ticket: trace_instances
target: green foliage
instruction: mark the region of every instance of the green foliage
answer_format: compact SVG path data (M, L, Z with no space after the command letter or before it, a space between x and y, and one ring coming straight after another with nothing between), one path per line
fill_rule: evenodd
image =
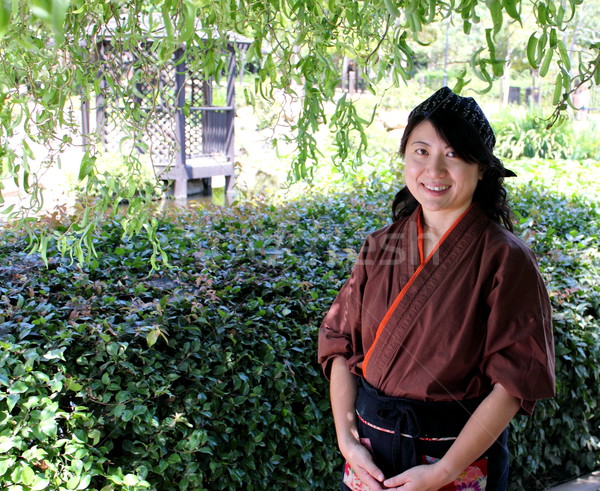
M525 118L513 119L497 130L497 145L496 150L498 154L506 158L538 157L544 159L554 159L567 158L569 151L569 137L566 133L564 124L547 130L545 123L538 115L528 114Z
M519 218L519 230L536 253L552 300L556 351L557 397L553 399L540 402L533 417L529 419L517 419L513 424L512 442L513 462L518 465L514 482L517 489L545 489L541 487L597 468L600 463L600 419L598 409L600 378L600 328L598 322L600 315L600 252L598 248L600 241L600 218L596 203L584 199L549 196L538 189L529 186L520 188L516 212Z
M148 158L133 162L130 157L113 152L99 153L95 159L84 160L81 165L77 176L71 175L67 176L69 183L82 202L91 197L96 198L100 197L103 190L110 196L112 192L113 198L121 198L120 203L127 203L141 193L147 192L155 198L160 198L163 191L162 186L159 186L154 175L151 163ZM131 165L139 165L139 171L131 177Z
M600 162L589 160L582 161L566 160L526 159L514 160L505 164L517 173L518 177L509 179L509 186L520 185L531 183L542 189L550 189L558 194L570 197L584 196L592 202L591 206L600 201L600 188L589 184L600 181Z
M329 407L326 383L316 362L317 327L350 270L365 234L387 223L393 191L365 178L360 189L333 196L309 196L288 205L260 204L240 205L227 209L194 209L161 218L155 226L156 239L171 258L171 269L150 272L151 243L144 234L123 238L118 221L109 221L94 237L94 247L103 254L86 266L69 264L65 259L50 259L48 269L38 257L25 255L23 234L5 229L0 236L0 338L2 345L0 360L0 484L35 489L273 489L333 489L338 479L340 462ZM553 302L556 339L558 398L539 403L532 418L517 417L510 437L514 489L542 490L549 481L558 482L600 465L597 404L600 384L598 248L600 221L596 207L585 200L549 193L533 187L515 186L518 232L536 252Z
M539 113L529 112L522 117L506 114L502 115L495 120L494 127L497 139L496 151L499 156L510 159L529 158L535 157L542 159L569 159L576 160L589 159L600 160L600 144L595 136L597 132L594 124L584 131L577 131L573 121L565 121L561 124L548 128L548 123Z
M2 353L0 360L0 383L2 387L0 398L1 427L0 436L0 482L4 483L4 487L21 485L21 489L59 489L59 484L63 485L62 489L87 489L94 476L100 473L106 460L103 454L104 448L100 443L101 433L94 427L96 420L92 412L85 407L75 405L69 396L82 388L71 375L65 373L65 345L56 349L34 342L16 342L10 337L4 337L1 343ZM31 336L32 324L22 326L18 337Z
M22 463L30 461L37 480L27 474L30 482L50 482L53 489L86 489L120 489L124 481L130 489L265 489L282 486L296 489L331 488L339 461L330 424L326 387L315 358L317 326L349 265L338 258L352 256L361 243L355 227L373 228L378 218L366 217L338 235L335 231L349 216L359 216L360 201L330 199L278 209L274 206L242 207L229 210L203 210L160 221L156 235L173 260L171 270L149 276L148 258L153 246L142 236L124 240L117 222L109 222L95 239L95 248L106 252L85 269L52 259L47 270L39 259L22 253L23 237L3 234L1 295L7 308L2 315L1 335L5 346L0 411L5 421L14 421L17 428L34 428L24 437L7 426L5 471L0 480L6 486L21 484ZM50 411L58 429L42 436L45 452L28 459L27 449L38 443L27 397L14 398L24 392L45 395L39 402L40 411ZM84 464L79 474L70 471L71 447L61 443L74 441L88 453L76 457ZM39 376L26 376L28 359L43 358L49 352L53 361L32 368ZM40 386L39 377L51 380Z
M366 149L365 129L371 118L359 116L351 100L339 99L340 61L346 56L356 61L367 90L375 92L383 85L401 86L415 74L415 61L422 63L424 47L433 36L429 29L452 24L454 41L472 47L470 64L458 55L450 84L459 92L474 78L473 86L487 92L504 73L503 34L509 23L524 27L528 36L526 64L554 82L555 121L570 104L570 94L581 84L599 84L600 44L594 32L579 37L574 34L587 7L580 0L537 2L532 6L522 0L475 2L447 2L439 0L378 0L364 3L353 0L252 1L240 0L131 1L33 0L18 2L0 1L0 55L4 63L0 73L0 178L11 179L32 198L28 208L2 210L15 220L41 209L40 176L44 168L56 161L81 133L76 116L79 96L91 102L105 84L108 99L119 107L115 114L124 130L124 146L148 150L142 143L148 121L160 116L156 109L179 110L157 81L157 73L173 67L175 50L185 44L187 49L185 62L207 79L221 79L228 63L227 41L241 35L250 41L244 60L257 68L253 88L245 88L249 100L263 99L270 103L280 94L300 102L298 119L291 125L290 141L296 145L292 173L297 180L311 177L320 156L314 135L323 125L335 133L336 162L341 164L348 154L362 155ZM62 241L67 249L73 244L77 258L90 260L93 256L92 237L104 214L112 209L116 197L129 202L129 219L122 221L124 235L136 233L151 220L152 191L145 189L131 199L129 185L95 178L99 139L94 135L84 135L91 141L78 175L88 190L101 198L85 205L94 211L80 214L80 225L65 231ZM141 172L137 154L126 156L131 176ZM99 60L96 50L103 41L110 41L109 60ZM31 234L35 247L44 254L47 236ZM134 61L134 70L123 70L123 55ZM241 66L241 50L236 46L236 61ZM149 105L142 107L140 86ZM0 206L4 184L0 179ZM564 40L571 35L568 51ZM335 107L333 114L327 113L330 105Z

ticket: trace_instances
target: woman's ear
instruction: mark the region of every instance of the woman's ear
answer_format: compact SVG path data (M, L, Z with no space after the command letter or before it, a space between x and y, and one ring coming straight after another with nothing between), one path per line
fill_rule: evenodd
M484 171L484 167L481 165L477 166L479 167L478 179L481 180L483 179Z

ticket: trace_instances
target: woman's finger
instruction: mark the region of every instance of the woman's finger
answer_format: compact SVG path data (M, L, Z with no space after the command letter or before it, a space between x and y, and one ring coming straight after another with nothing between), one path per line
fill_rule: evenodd
M386 480L383 484L386 488L395 488L401 486L408 483L408 482L405 476L405 473L403 473Z
M384 489L381 483L385 478L384 474L376 465L371 454L367 448L360 444L359 444L353 448L348 457L348 461L358 478L371 489L376 490Z
M386 489L382 486L381 480L377 480L369 471L365 469L357 466L354 470L355 474L364 485L368 486L369 489L373 491L380 491Z

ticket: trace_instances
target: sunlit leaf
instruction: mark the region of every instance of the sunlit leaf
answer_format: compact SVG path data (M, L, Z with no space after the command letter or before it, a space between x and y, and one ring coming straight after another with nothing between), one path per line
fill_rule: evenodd
M5 34L8 27L10 23L11 13L11 4L9 0L0 0L0 38Z

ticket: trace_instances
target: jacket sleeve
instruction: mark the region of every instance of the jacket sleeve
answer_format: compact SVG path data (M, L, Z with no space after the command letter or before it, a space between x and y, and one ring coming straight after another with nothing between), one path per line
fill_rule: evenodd
M322 367L326 378L330 379L331 363L334 358L340 356L347 359L349 367L355 365L358 360L363 358L361 335L362 324L361 319L362 301L365 283L367 279L367 273L365 264L366 250L366 242L361 249L357 260L348 279L341 289L325 317L320 327L318 339L318 360Z
M503 245L497 258L497 269L492 281L490 292L487 298L489 313L484 355L481 368L492 384L499 383L511 394L521 400L521 413L532 414L536 400L555 396L554 348L551 307L548 294L542 279L533 253L520 242Z

